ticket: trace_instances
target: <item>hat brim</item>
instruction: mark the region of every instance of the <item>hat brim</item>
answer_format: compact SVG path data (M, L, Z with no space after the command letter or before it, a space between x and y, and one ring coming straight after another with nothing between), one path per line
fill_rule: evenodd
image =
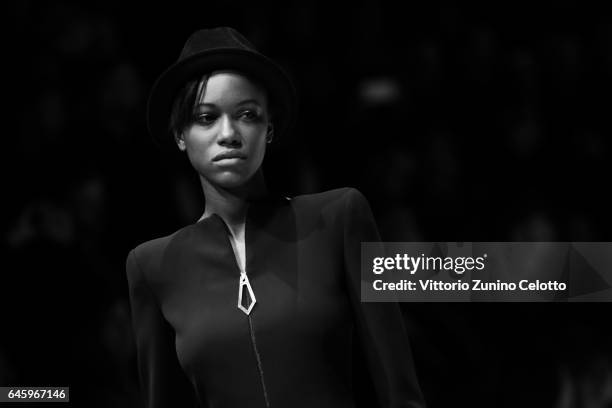
M278 65L268 58L260 54L245 50L221 48L202 52L190 56L170 66L155 82L150 93L147 106L147 127L155 142L164 148L175 143L169 129L169 120L173 102L180 88L188 81L201 75L218 70L229 69L239 71L261 83L269 94L269 98L274 101L276 112L273 120L277 137L285 135L293 125L296 119L297 103L296 92L292 82L286 72Z

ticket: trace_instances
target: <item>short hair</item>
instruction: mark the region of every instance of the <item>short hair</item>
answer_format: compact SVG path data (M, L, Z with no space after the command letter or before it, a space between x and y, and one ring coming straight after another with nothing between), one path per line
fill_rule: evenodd
M174 137L182 133L187 127L193 123L195 110L197 103L205 93L207 83L210 74L204 74L203 76L189 80L178 91L172 105L169 121L169 130Z

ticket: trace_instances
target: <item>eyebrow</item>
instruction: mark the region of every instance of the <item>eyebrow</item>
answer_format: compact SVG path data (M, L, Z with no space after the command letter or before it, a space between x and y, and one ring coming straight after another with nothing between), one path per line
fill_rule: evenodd
M255 104L259 106L263 106L261 102L255 99L245 99L247 100L243 100L235 105L240 106L248 104ZM204 103L200 102L195 106L196 108L204 106L205 107L212 107L217 106L213 103Z

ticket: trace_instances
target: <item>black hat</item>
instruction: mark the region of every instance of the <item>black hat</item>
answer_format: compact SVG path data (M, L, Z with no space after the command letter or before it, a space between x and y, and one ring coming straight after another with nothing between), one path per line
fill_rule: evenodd
M256 50L254 46L237 31L229 27L198 30L188 38L176 63L169 67L155 82L150 93L147 108L147 126L153 139L163 146L172 140L168 126L173 101L179 89L189 80L210 72L223 69L234 69L244 73L261 83L269 93L277 109L274 119L275 133L278 137L288 130L295 120L297 100L294 86L287 74L280 66Z

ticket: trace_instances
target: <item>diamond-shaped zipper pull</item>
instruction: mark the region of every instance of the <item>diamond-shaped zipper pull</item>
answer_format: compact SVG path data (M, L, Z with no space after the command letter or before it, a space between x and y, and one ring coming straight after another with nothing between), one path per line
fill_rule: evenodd
M256 299L248 278L247 274L245 272L241 272L240 279L239 287L238 304L238 308L243 311L247 315L249 315L253 308L256 302ZM247 292L243 291L246 286ZM243 293L245 294L243 297Z

